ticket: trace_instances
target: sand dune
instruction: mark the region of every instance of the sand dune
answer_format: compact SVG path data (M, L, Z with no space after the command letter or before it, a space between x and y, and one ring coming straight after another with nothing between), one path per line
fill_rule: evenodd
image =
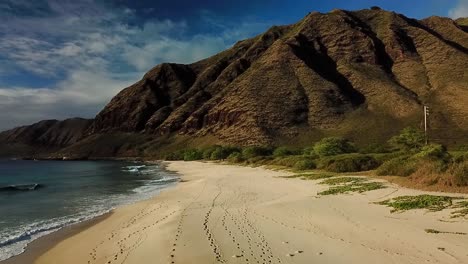
M468 220L452 219L446 211L429 213L419 210L391 214L389 208L372 203L397 195L418 194L423 192L389 186L389 188L360 194L317 197L317 192L328 188L315 182L275 177L286 174L259 168L253 168L195 162L169 162L168 169L181 173L184 181L162 193L153 199L118 209L109 217L95 225L63 241L36 260L37 264L114 263L272 263L468 263L468 236L453 234L430 234L423 231L428 228L454 232L468 232Z

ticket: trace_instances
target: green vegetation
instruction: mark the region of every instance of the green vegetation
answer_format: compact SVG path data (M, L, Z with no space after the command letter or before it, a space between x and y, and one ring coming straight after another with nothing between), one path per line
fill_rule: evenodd
M318 193L320 195L333 195L345 193L356 192L361 193L374 190L386 188L383 184L378 182L373 182L359 181L357 182L353 182L349 184L340 185L334 186L330 188L329 189Z
M281 157L293 155L299 154L298 151L290 149L291 148L283 147L277 147L273 152L273 156L277 157Z
M353 172L366 171L371 170L376 168L380 165L378 161L370 155L356 154L348 154L344 155L340 155L336 156L328 157L322 159L319 167L328 171L333 172Z
M451 212L452 218L462 217L466 217L468 214L468 201L465 200L454 203L455 200L459 200L464 198L458 197L441 196L427 195L421 195L417 196L402 196L376 203L378 204L385 205L393 208L391 212L396 212L409 210L416 209L426 209L430 211L440 211L446 209L457 209Z
M398 135L391 138L389 142L390 144L391 145L400 150L410 151L417 150L421 149L424 146L425 142L425 137L423 132L417 129L412 127L409 127L402 130L401 134Z
M323 139L314 145L313 149L316 154L320 156L330 156L347 153L351 153L356 151L356 149L353 144L349 141L343 138L335 137L329 137Z
M382 176L388 175L401 176L408 176L415 172L417 167L416 161L410 158L410 156L400 156L402 157L397 157L384 162L381 166L377 169L376 174Z
M451 206L452 206L452 201L456 198L445 196L423 195L417 196L402 196L380 202L377 204L386 205L393 208L392 212L400 211L404 211L414 209L427 209L431 211L440 211Z
M365 178L349 177L340 177L338 178L332 178L321 182L320 184L333 185L345 184L352 183L350 184L360 183L366 181L366 179Z
M283 176L283 178L300 178L304 180L315 180L331 178L336 176L336 174L322 173L309 173L305 174L296 174L289 176Z
M184 161L190 161L199 160L203 159L203 154L200 150L194 149L189 149L184 152L184 156L183 157Z
M328 189L317 194L322 195L334 195L344 193L356 192L360 193L369 191L374 190L385 188L384 184L377 182L370 182L365 178L351 177L339 177L335 178L329 178L319 183L333 186Z
M272 153L272 149L268 147L253 146L251 147L247 147L242 150L242 156L246 159L247 159L264 156L270 156Z
M364 147L360 148L359 153L365 154L376 153L390 153L391 151L388 145L384 144L371 144Z
M294 169L299 170L311 170L316 168L316 164L311 160L307 159L302 159L304 160L297 161L294 165Z
M468 161L462 161L464 162L456 163L452 164L449 169L450 174L453 175L455 185L460 186L468 186Z
M332 173L359 172L375 170L375 174L381 176L401 176L406 177L404 184L411 186L413 184L431 186L440 186L445 188L468 187L468 152L463 150L449 151L442 145L434 144L425 145L424 135L419 130L412 128L404 128L400 134L391 138L387 144L371 144L363 148L358 149L350 140L338 137L329 137L321 139L312 146L307 146L302 149L282 146L277 147L263 146L255 146L243 147L214 145L200 149L187 149L165 154L165 160L201 160L226 161L232 163L240 163L251 166L266 166L290 169L294 171L308 171L317 169ZM302 179L320 179L317 173L313 174L300 174ZM332 191L338 192L343 191L356 190L356 186L346 186ZM377 186L366 185L363 190ZM350 184L358 184L354 182Z

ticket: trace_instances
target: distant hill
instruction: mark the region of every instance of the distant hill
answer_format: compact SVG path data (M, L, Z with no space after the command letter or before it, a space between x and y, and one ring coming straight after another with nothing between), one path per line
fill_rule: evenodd
M60 149L73 144L83 138L84 133L92 123L91 119L73 118L62 121L54 120L46 120L27 126L20 127L0 133L0 156L18 156L29 157L40 156Z
M361 144L383 142L407 125L421 126L423 104L431 107L430 130L432 141L450 144L468 143L468 45L467 20L438 17L417 20L376 8L357 11L335 10L326 14L313 12L294 25L275 26L259 36L238 42L231 48L207 59L188 65L165 63L154 67L138 82L118 93L97 116L86 131L86 137L77 142L68 141L59 153L63 155L77 153L96 156L153 155L162 149L185 147L192 145L225 144L249 145L272 144L298 145L308 144L325 135L343 135Z

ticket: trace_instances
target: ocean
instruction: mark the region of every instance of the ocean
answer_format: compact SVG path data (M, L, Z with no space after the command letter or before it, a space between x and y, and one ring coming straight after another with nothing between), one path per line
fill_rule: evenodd
M40 237L60 229L65 226L90 219L103 214L118 206L149 198L155 195L162 189L177 181L177 175L169 172L157 164L149 164L133 162L113 161L35 161L13 160L0 160L0 261L22 253L28 243Z

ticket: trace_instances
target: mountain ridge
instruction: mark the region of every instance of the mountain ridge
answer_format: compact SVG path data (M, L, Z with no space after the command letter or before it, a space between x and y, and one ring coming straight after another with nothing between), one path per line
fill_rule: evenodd
M273 26L264 33L252 38L237 42L233 47L206 59L190 64L163 63L149 70L141 80L118 93L98 114L82 136L83 142L70 143L61 153L79 153L86 149L85 154L93 155L93 150L84 146L94 138L132 133L137 138L139 151L119 151L118 141L106 155L110 156L131 153L138 155L152 155L159 148L179 142L182 146L206 137L210 143L245 145L284 144L307 144L324 135L343 135L360 141L383 142L400 129L409 125L419 126L422 118L422 104L430 105L432 109L431 126L434 139L446 144L457 144L466 139L463 135L468 131L468 110L464 102L468 101L468 37L464 19L455 20L434 16L419 21L393 12L374 8L356 11L334 10L329 13L312 12L299 22L285 26Z

